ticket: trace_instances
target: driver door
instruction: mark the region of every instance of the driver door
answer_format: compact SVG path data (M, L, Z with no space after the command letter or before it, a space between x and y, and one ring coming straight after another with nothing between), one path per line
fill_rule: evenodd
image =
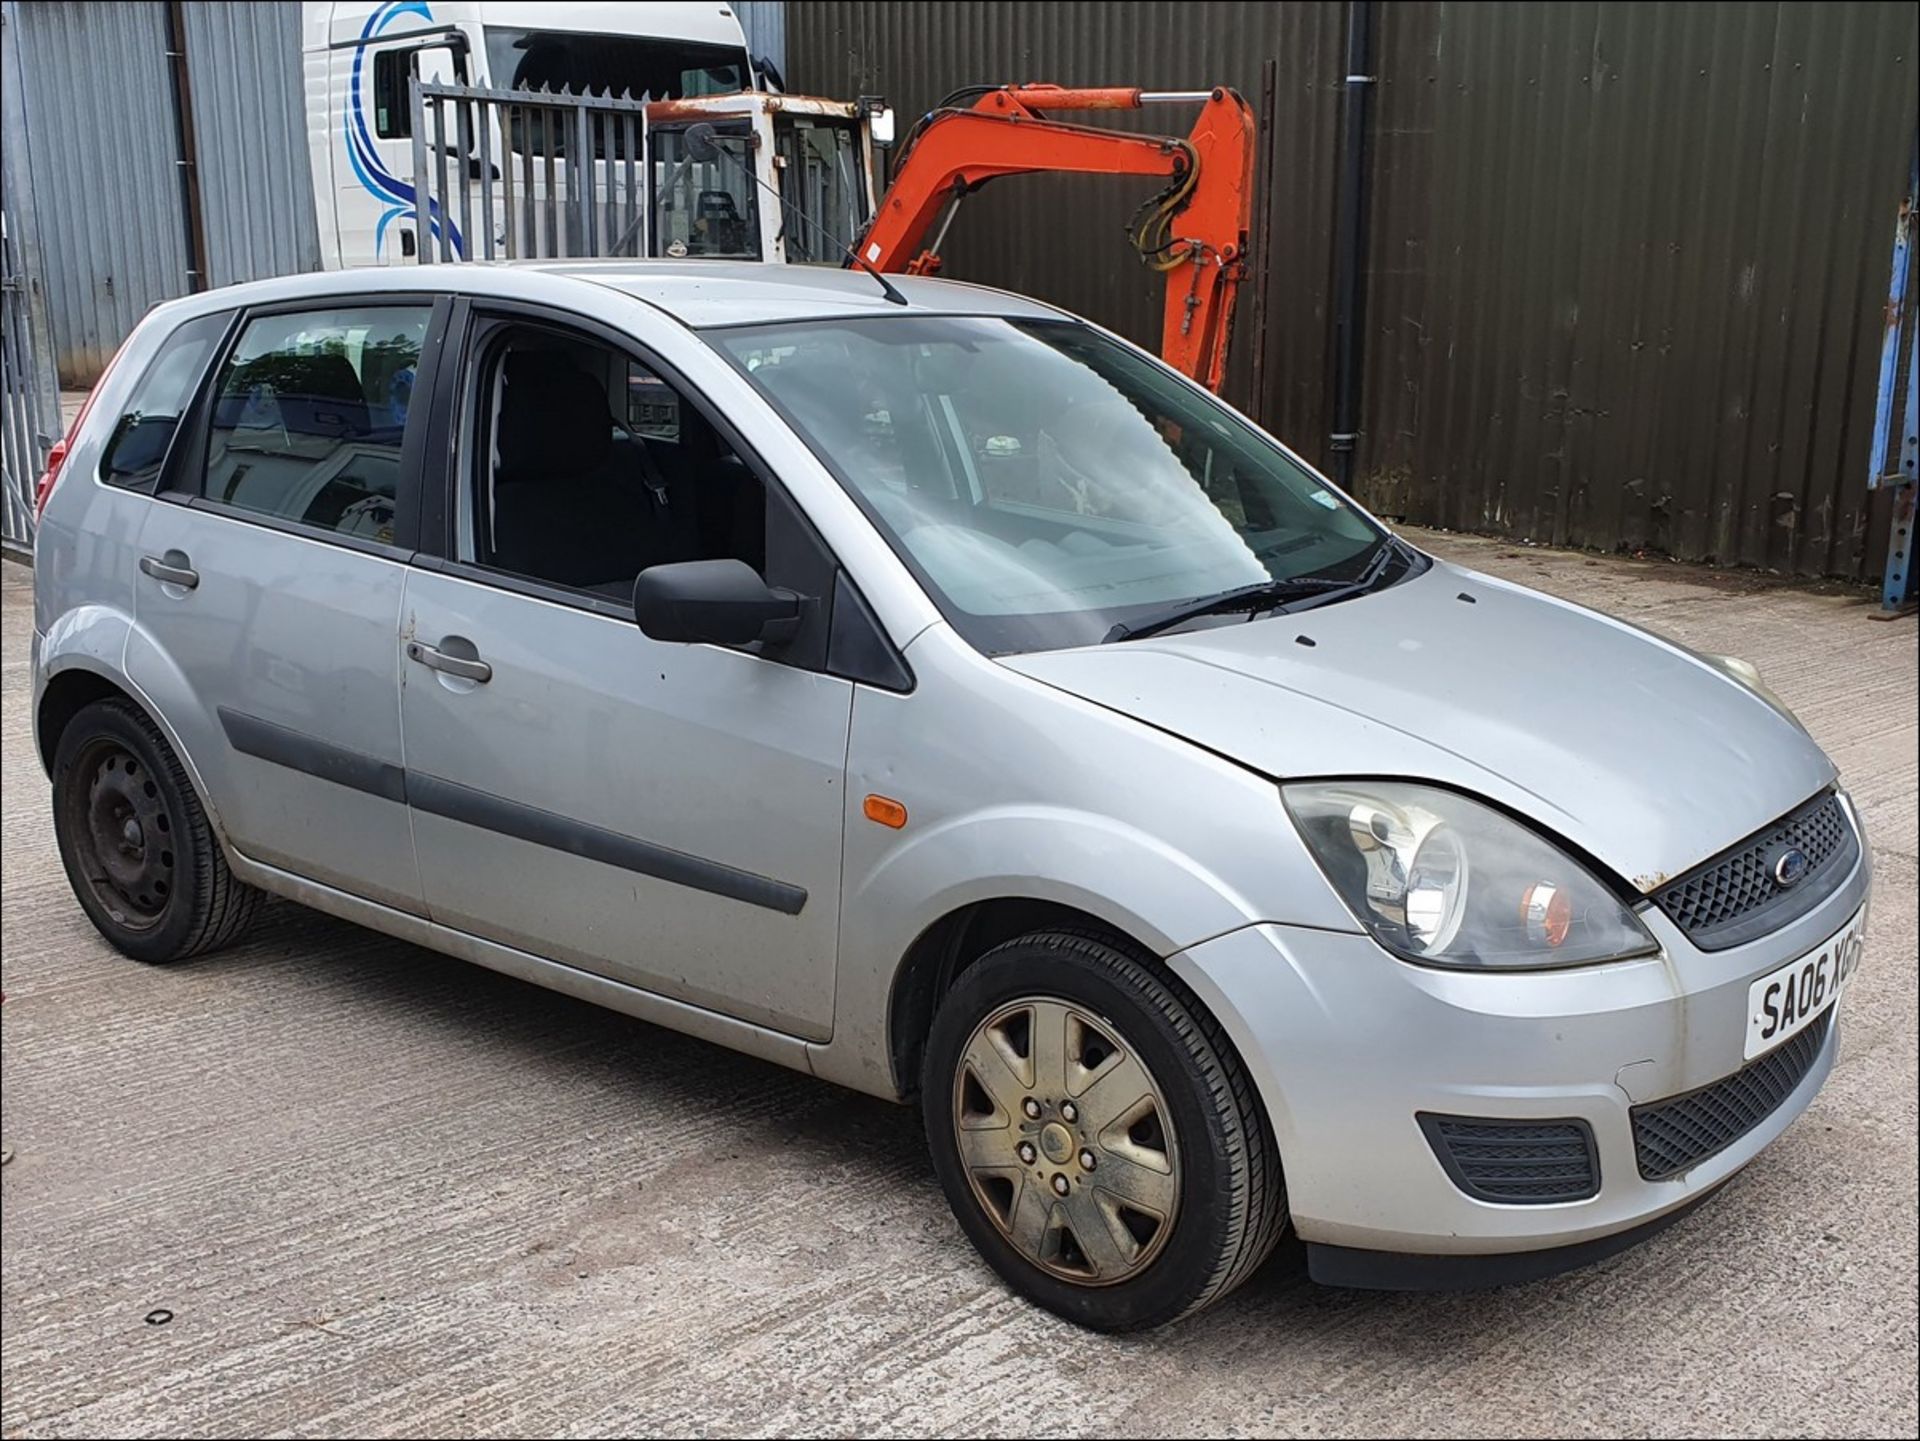
M403 607L402 726L415 840L427 908L437 922L690 1004L811 1040L830 1036L852 683L824 673L826 608L819 604L782 649L654 642L632 620L631 587L641 568L679 560L741 558L774 583L817 598L832 595L833 563L790 504L742 455L714 414L677 379L620 342L555 321L481 317L467 351L465 393L479 421L461 464L451 553L411 569Z

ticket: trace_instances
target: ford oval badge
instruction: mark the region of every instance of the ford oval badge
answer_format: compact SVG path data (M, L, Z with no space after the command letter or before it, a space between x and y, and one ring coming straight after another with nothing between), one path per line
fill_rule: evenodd
M1804 851L1796 847L1790 847L1775 855L1770 868L1771 878L1777 886L1783 889L1790 889L1804 879L1810 870L1810 862Z

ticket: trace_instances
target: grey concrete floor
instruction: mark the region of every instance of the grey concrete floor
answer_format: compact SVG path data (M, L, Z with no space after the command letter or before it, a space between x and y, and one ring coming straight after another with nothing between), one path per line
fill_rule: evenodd
M8 564L4 584L3 844L5 1169L0 1428L13 1435L834 1433L839 1434L1916 1434L1916 664L1915 623L1873 624L1861 592L1817 594L1704 571L1424 536L1439 551L1649 624L1699 647L1752 657L1841 763L1871 827L1880 875L1866 964L1845 1004L1839 1067L1809 1113L1706 1208L1635 1251L1566 1277L1486 1295L1397 1296L1318 1289L1286 1252L1227 1303L1179 1328L1121 1341L1083 1334L1011 1298L974 1257L938 1195L914 1115L288 906L274 906L246 946L178 969L145 969L108 951L71 900L52 845L45 781L29 752L26 574Z

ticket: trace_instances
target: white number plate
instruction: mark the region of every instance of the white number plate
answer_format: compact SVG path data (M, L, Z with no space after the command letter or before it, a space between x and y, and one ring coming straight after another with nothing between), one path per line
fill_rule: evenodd
M1816 950L1754 981L1749 988L1748 1019L1744 1056L1749 1059L1773 1048L1810 1024L1834 1004L1857 967L1864 947L1865 908L1840 931Z

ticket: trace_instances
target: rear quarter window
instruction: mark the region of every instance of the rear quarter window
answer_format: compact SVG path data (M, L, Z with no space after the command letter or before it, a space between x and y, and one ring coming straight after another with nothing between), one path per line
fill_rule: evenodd
M161 347L134 388L104 448L99 472L101 481L121 488L153 490L165 466L182 417L189 407L232 316L226 312L194 318L180 325Z

